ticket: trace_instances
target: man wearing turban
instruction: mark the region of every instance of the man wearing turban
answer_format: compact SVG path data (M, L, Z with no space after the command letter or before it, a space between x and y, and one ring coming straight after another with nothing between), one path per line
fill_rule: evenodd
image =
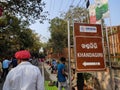
M39 68L33 65L29 62L29 58L31 57L30 52L26 50L23 50L19 51L15 53L15 57L18 61L18 65L15 68L11 69L6 78L5 82L3 86L3 90L44 90L44 83L43 76L42 76L40 71Z

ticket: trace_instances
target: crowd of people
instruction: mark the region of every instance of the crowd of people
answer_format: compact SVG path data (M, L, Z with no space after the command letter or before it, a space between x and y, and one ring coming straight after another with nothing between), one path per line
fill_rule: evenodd
M56 85L58 88L58 90L62 90L63 87L64 89L65 90L69 90L69 85L67 84L69 84L68 80L68 76L69 72L68 74L68 68L67 64L66 59L65 57L62 57L58 60L57 60L53 58L52 60L48 61L47 62L48 66L49 64L50 66L49 70L51 70L51 74L57 74L57 82L52 81L54 82L50 81L49 84L51 86ZM75 80L77 80L75 68L72 68L72 75L71 79L72 85L72 90L76 90L74 89L77 88L77 81Z
M29 51L25 50L22 50L15 53L14 57L9 59L5 58L3 60L0 64L0 68L1 76L2 81L4 81L3 90L44 90L44 78L41 73L41 71L39 67L39 59L36 59L36 57L31 57L31 55ZM47 62L50 66L49 70L51 70L51 74L57 74L57 81L56 85L58 88L58 90L62 90L63 87L64 89L65 90L69 90L67 79L68 79L68 72L66 62L66 58L62 57L58 60L54 59L50 62ZM75 70L74 68L72 72L73 72L71 80L72 82L72 90L75 90L74 86L75 87L82 88L79 90L83 90L84 79L81 82L82 74L77 74L78 77L80 77L80 78L76 78Z
M3 89L1 90L44 90L44 80L42 74L41 76L41 72L38 66L39 66L38 63L39 65L39 60L34 57L31 58L31 55L29 51L25 50L21 50L17 52L16 52L14 56L15 56L14 58L10 58L10 59L5 58L1 61L0 65L1 77L2 82L4 82Z
M10 58L4 58L0 60L0 81L4 80L2 81L4 81L8 73L11 69L16 67L18 65L18 61L14 56ZM38 68L39 64L39 59L37 59L33 56L34 57L31 57L28 61L33 65L37 66Z
M13 58L8 59L10 58L3 58L2 62L1 60L0 63L0 71L1 75L0 73L0 79L3 80L5 79L10 69L16 67L17 65L17 61L15 57L11 57Z

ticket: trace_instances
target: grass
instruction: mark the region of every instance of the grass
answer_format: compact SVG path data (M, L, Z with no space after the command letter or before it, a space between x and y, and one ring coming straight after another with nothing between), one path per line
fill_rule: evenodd
M59 89L55 86L48 86L49 81L45 81L45 90L57 90ZM63 88L62 90L64 90Z
M55 86L48 86L49 81L45 81L45 90L57 90L59 89Z

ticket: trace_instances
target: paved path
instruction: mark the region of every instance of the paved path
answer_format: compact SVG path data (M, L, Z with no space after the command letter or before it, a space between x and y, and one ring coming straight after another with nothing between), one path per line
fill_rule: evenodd
M44 63L45 69L45 70L49 75L47 76L51 79L49 80L56 81L57 81L57 74L51 74L51 70L49 70L50 66L48 64ZM46 78L45 79L46 81Z

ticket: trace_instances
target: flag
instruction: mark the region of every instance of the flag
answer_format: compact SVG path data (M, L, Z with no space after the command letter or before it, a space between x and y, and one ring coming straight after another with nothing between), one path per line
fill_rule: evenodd
M86 8L88 8L90 4L90 2L91 1L87 0L86 4Z
M89 6L89 14L90 24L96 24L96 15L95 8L95 4L93 4Z
M108 4L108 0L95 0L96 7L95 12L96 10L96 20L101 20L99 19L105 18L109 16Z

